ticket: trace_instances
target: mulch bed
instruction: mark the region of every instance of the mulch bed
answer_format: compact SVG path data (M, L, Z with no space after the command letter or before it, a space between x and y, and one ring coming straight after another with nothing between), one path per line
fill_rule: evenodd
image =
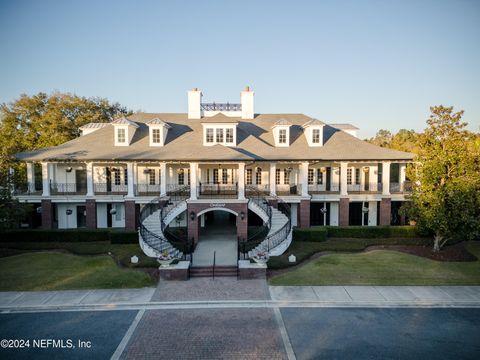
M438 252L434 252L432 247L420 246L389 245L381 246L369 246L366 251L379 249L384 250L392 250L427 258L438 261L457 262L467 262L478 261L477 257L470 253L465 247L464 242L453 245L444 247Z

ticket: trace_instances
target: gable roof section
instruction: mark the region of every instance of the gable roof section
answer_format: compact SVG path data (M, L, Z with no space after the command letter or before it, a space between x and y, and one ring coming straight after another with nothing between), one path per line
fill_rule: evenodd
M186 113L163 113L159 114L139 113L132 115L127 119L138 127L130 145L123 147L114 147L114 126L106 126L96 131L55 147L17 154L17 159L29 161L66 161L70 160L81 161L110 160L181 161L225 161L272 160L283 161L306 160L353 161L409 160L413 159L414 154L379 147L368 143L329 125L324 125L324 147L309 147L301 126L313 119L303 114L259 114L252 120L245 120L237 118L229 118L238 121L237 132L237 147L228 147L220 145L203 146L203 131L202 124L206 119L189 119ZM148 122L157 118L170 126L164 147L149 147L148 130ZM271 127L281 119L290 122L290 147L275 148Z
M136 127L138 127L138 125L134 122L129 120L124 116L121 117L116 119L111 122L111 124L116 125L128 125Z
M321 121L317 119L313 119L309 121L302 125L303 128L306 128L310 126L323 126L326 124Z
M219 113L215 115L210 117L200 119L201 124L202 123L231 123L238 124L238 123L241 119L238 117L229 117L221 113Z
M167 123L160 119L156 117L146 122L147 125L161 125L167 128L170 128L170 124L169 126Z

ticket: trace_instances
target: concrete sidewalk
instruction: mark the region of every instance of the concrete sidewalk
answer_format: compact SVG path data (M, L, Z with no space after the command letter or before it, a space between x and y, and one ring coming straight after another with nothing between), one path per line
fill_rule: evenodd
M205 298L184 298L177 296L176 300L169 297L154 297L156 288L98 290L79 290L57 291L27 292L0 292L0 311L42 310L98 308L100 310L116 309L181 307L185 308L208 307L292 307L379 306L480 306L480 286L270 286L269 291L271 300L267 298L261 299L257 297L248 298L244 297L234 298L209 299ZM188 285L182 290L189 291ZM191 279L192 285L197 279ZM172 282L169 286L175 286Z

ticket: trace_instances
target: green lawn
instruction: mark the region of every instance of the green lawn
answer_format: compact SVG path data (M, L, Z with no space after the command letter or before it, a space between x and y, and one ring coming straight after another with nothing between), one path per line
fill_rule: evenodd
M57 290L103 288L130 288L150 286L155 284L151 276L144 272L130 269L123 269L117 266L112 257L107 255L95 256L83 256L51 251L28 253L0 258L0 291L9 291L32 290L36 291L47 290Z
M372 251L353 254L329 254L308 262L304 265L295 270L273 277L269 280L271 285L480 285L480 261L470 262L441 262L393 251L383 250ZM467 249L480 259L480 243L467 244Z

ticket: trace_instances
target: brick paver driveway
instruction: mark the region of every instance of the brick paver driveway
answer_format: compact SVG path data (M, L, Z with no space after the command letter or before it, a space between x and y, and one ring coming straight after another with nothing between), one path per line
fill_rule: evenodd
M286 359L287 357L275 317L273 309L253 309L199 309L177 310L153 310L145 312L143 317L122 356L123 359L247 359Z

